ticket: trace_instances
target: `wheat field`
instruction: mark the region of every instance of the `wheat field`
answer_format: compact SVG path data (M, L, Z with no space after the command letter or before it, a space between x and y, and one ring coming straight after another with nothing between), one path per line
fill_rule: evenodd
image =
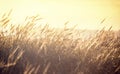
M40 26L36 25L36 22L42 19L38 16L34 16L28 17L26 18L24 23L22 24L13 24L10 22L11 18L10 17L10 13L6 13L0 17L0 74L120 74L120 31L115 31L111 30L111 26L110 29L106 30L103 29L95 31L93 34L89 33L90 32L86 30L76 30L75 28L76 26L70 27L72 28L67 28L66 25L63 29L57 30L59 29L52 28L47 24L43 26L39 25ZM87 37L83 35L85 31L87 31Z

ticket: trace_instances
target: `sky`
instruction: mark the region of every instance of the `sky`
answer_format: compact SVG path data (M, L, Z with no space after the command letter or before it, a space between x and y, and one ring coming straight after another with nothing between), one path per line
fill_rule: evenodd
M78 24L78 27L76 28L83 29L93 29L91 30L98 29L102 29L104 26L107 29L112 26L113 28L111 29L115 30L119 30L120 28L120 0L0 0L0 13L1 15L6 12L7 12L11 9L13 10L11 15L13 23L18 23L23 22L26 16L31 16L39 14L41 18L44 18L41 21L42 24L49 24L53 27L58 28L63 28L65 22L69 21L68 26L69 27L73 26L77 24ZM102 20L104 20L105 18L105 20L101 25Z

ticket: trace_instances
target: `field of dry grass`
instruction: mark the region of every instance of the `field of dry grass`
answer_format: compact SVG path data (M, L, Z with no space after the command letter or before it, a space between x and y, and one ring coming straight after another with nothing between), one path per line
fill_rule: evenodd
M11 18L9 17L10 13L6 13L6 14L0 17L0 74L120 74L120 31L105 30L104 29L96 31L92 36L87 36L87 38L83 38L82 35L84 31L80 31L75 29L75 27L69 28L66 27L66 25L63 29L57 30L48 26L50 25L38 26L35 25L37 21L42 20L37 16L27 17L25 21L21 26L21 24L15 25L10 22Z

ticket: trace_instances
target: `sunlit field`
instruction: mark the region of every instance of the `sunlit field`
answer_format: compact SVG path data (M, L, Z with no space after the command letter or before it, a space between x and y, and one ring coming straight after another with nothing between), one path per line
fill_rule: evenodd
M0 0L0 74L120 74L120 0Z
M11 13L7 12L9 13L6 13L0 17L0 74L120 74L120 30L116 31L112 30L112 25L109 29L105 30L105 28L103 28L99 30L82 30L76 29L77 25L68 28L67 26L68 22L64 23L64 28L61 29L55 28L50 27L49 24L44 24L43 26L35 24L37 23L35 22L40 22L40 20L42 20L40 16L27 16L22 24L15 24L11 23L11 16L10 18Z

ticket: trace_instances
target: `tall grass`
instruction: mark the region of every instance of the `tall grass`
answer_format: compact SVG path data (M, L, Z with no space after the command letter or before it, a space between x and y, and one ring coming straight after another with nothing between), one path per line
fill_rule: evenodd
M57 30L59 29L50 28L48 24L44 25L45 26L37 25L35 23L42 19L38 16L27 17L24 23L19 25L13 24L10 22L11 18L10 17L10 13L5 13L0 19L0 74L119 74L120 72L120 31L112 31L111 29L105 30L104 29L96 31L92 36L88 36L86 39L82 38L84 31L78 30L75 29L75 27L69 28L66 27L67 23L65 23L65 27L63 29Z

